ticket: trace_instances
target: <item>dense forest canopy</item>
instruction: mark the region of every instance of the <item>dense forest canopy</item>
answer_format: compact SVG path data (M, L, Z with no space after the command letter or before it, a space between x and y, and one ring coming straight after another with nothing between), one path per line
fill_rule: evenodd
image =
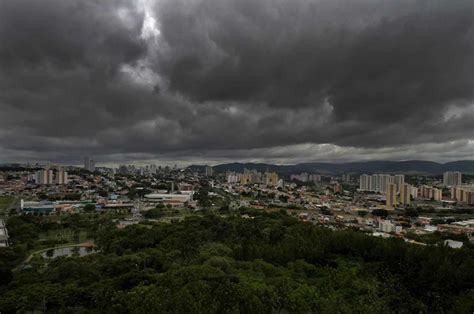
M99 253L81 257L62 257L53 259L47 263L33 262L27 267L15 267L22 257L18 248L26 244L38 226L31 226L31 218L14 218L11 234L14 246L0 251L0 312L4 313L46 310L50 312L124 312L185 312L189 313L246 312L292 312L373 313L404 312L408 313L449 312L470 313L474 308L474 251L469 247L457 250L444 247L411 245L395 239L381 239L350 231L333 231L300 222L284 213L251 212L254 218L245 219L238 216L225 218L213 215L190 217L181 222L166 224L140 224L118 230L113 224L105 224L95 231Z

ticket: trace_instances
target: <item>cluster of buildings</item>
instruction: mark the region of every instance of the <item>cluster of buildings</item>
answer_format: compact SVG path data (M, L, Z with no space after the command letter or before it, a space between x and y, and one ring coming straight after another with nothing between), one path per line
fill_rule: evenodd
M88 175L84 181L80 177L74 176L73 185L79 189L64 194L66 198L54 200L41 200L43 199L31 200L31 196L27 200L21 199L19 209L22 212L28 214L56 214L81 212L86 205L93 205L97 211L132 212L139 206L139 210L147 210L161 204L169 208L186 208L195 207L196 203L193 199L195 184L180 182L175 191L175 185L173 180L169 189L160 188L157 183L144 177L142 179L150 182L147 185L151 187L147 189L141 186L139 179L119 176L114 180L97 173ZM131 190L147 192L141 196L130 199L129 194ZM55 186L45 186L48 190L40 190L46 193L52 191ZM67 195L77 195L79 199L67 199ZM113 191L104 195L100 192L104 190Z
M394 183L388 183L386 189L386 204L387 208L392 209L398 205L403 205L405 206L411 204L412 193L413 187L406 183L402 183L398 185Z
M474 237L474 219L468 219L470 220L459 221L453 222L449 224L439 224L437 227L438 231L450 233L458 235L464 234L468 236L470 238Z
M417 197L417 189L409 184L405 183L405 176L401 174L392 175L388 174L376 174L370 175L364 174L360 176L359 189L361 191L367 191L386 194L386 204L387 208L393 208L397 205L409 205L412 197Z
M357 229L372 235L373 236L386 238L393 237L399 238L411 243L422 245L427 245L412 239L414 235L418 240L420 236L432 234L436 232L443 233L445 238L450 235L457 237L463 234L469 241L474 241L474 219L446 222L452 218L446 217L443 222L436 222L434 217L406 217L395 214L392 214L386 217L353 215L347 210L333 209L333 215L329 215L311 211L307 212L300 212L298 216L300 220L334 229ZM444 240L443 244L452 248L459 248L463 246L463 242L451 240Z
M170 190L159 190L155 192L145 195L143 202L148 203L147 207L151 208L156 206L157 204L161 204L168 207L174 208L178 208L195 207L196 203L193 199L194 191L194 185L182 182L178 184L178 190L176 191L173 182Z
M456 186L451 188L451 199L457 202L463 203L471 205L474 205L474 187L470 186L462 187L464 186Z
M119 165L118 168L97 167L95 161L89 156L85 156L83 169L92 172L98 171L98 172L111 174L112 175L116 174L125 175L153 176L159 174L169 174L173 171L177 170L177 164L173 167L156 165L155 164L136 166L138 165L128 164L129 165L123 164ZM210 168L210 172L209 176L212 176L212 167L206 166ZM206 167L206 175L208 170Z
M360 188L359 186L360 191L368 191L382 193L386 192L389 184L395 184L397 192L400 190L401 185L405 183L405 176L402 174L393 175L387 174L374 174L370 175L364 174L360 176Z
M20 209L23 213L30 214L36 214L34 213L43 214L66 213L73 213L79 210L88 204L93 203L91 200L85 201L56 201L52 202L44 201L26 201L22 199L20 202Z
M386 204L388 208L393 208L397 205L409 205L412 199L418 198L436 201L440 202L443 201L443 192L442 188L435 187L427 185L421 185L417 187L405 183L405 176L401 174L392 175L388 174L364 174L360 176L359 186L359 190L380 193L386 195ZM451 200L462 202L468 204L474 204L474 189L465 187L461 187L462 181L462 176L461 172L445 172L443 175L443 186L447 187L451 187Z
M163 167L158 165L150 164L152 165L137 166L133 165L119 165L118 169L114 169L108 168L110 174L133 175L147 176L162 175L169 175L173 171L178 170L176 165L172 168L168 166Z
M193 200L193 191L190 191L190 193L153 193L145 195L146 201L152 204L161 204L168 207L175 208L184 208L188 207Z
M310 174L306 172L302 172L304 173L296 174L292 174L290 177L290 181L297 180L295 181L306 182L312 182L317 183L321 182L322 178L323 177L319 174ZM349 179L350 181L350 177L351 176L347 175ZM346 175L344 175L344 178L346 178Z
M417 188L417 196L420 198L437 201L439 202L443 200L442 190L438 188L430 186L424 185L423 185Z
M69 180L68 179L68 172L61 168L59 168L53 171L53 169L47 168L46 169L42 169L37 171L34 176L34 182L39 185L48 185L55 184L64 185L68 184Z
M414 217L406 217L398 211L389 211L388 217L380 217L375 214L378 210L409 206L425 208L431 207L435 210L466 209L465 204L474 204L474 186L462 185L462 175L458 172L445 173L442 182L439 176L407 176L407 183L403 174L362 174L359 182L347 174L339 176L304 173L290 175L283 172L284 178L271 171L260 172L254 169L245 169L241 172L222 172L210 166L181 169L151 165L144 166L122 165L117 169L95 167L94 161L87 157L84 161L84 167L36 166L32 168L0 172L0 191L8 195L19 195L27 201L21 202L21 208L24 212L45 214L79 212L89 204L93 204L98 211L118 211L132 214L154 208L175 208L200 209L201 191L209 190L210 206L215 209L249 207L270 211L284 209L307 221L320 223L339 228L359 228L365 232L404 237L405 231L428 232L434 231L471 234L474 224L435 223L437 227L428 222L423 224ZM194 194L202 185L207 181L206 188ZM2 227L0 223L0 247L2 243ZM452 189L449 197L447 186ZM443 200L443 204L431 202Z
M226 182L230 184L237 183L244 185L251 184L262 184L275 187L283 184L283 180L279 180L278 174L275 172L266 172L262 173L255 170L244 169L244 173L227 172L225 176L226 178Z

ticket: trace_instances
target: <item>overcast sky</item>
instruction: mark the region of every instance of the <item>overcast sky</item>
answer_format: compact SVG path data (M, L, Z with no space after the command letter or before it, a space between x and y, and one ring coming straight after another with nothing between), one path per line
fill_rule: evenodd
M80 163L84 154L94 156L100 163L141 162L176 163L180 164L237 161L292 163L311 161L395 160L418 159L445 161L474 158L474 0L214 0L0 0L0 162L41 161Z

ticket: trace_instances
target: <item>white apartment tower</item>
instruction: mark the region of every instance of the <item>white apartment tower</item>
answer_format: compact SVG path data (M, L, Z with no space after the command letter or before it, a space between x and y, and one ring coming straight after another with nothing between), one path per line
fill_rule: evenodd
M53 182L53 171L49 169L43 169L45 170L40 170L36 172L35 179L36 184L40 184L45 185L54 183Z
M208 176L212 176L213 174L213 170L212 166L207 165L205 168L205 175Z
M397 188L397 192L401 192L400 191L401 186L405 183L405 176L402 174L398 174L394 176L394 183L396 184Z
M362 191L369 191L370 189L370 176L366 174L364 174L360 176L360 185L359 189Z
M91 156L85 156L84 159L84 169L88 171L93 172L95 171L95 162L94 160L89 157Z
M380 181L380 185L379 192L382 193L386 191L387 189L389 184L394 183L394 177L388 174L381 174L380 176L379 174Z
M462 182L462 173L457 171L448 171L443 174L443 184L446 186L461 186Z
M61 169L56 172L55 181L55 183L58 184L62 185L64 184L68 184L68 173L62 169Z

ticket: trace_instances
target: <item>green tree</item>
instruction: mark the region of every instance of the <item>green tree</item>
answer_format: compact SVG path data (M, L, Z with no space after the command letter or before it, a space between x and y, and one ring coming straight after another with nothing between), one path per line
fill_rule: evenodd
M388 211L384 209L375 209L373 210L372 211L372 215L385 218L388 216Z
M208 187L201 187L194 195L194 199L197 200L198 206L205 208L209 208L211 205L211 201L209 196L209 192L210 192Z
M86 204L83 208L84 211L87 212L94 212L96 208L94 204L88 203L90 204Z
M46 251L46 256L50 258L53 257L54 253L54 249L50 249Z
M414 208L413 207L409 207L405 209L405 211L404 216L409 217L418 217L419 215L418 211Z

